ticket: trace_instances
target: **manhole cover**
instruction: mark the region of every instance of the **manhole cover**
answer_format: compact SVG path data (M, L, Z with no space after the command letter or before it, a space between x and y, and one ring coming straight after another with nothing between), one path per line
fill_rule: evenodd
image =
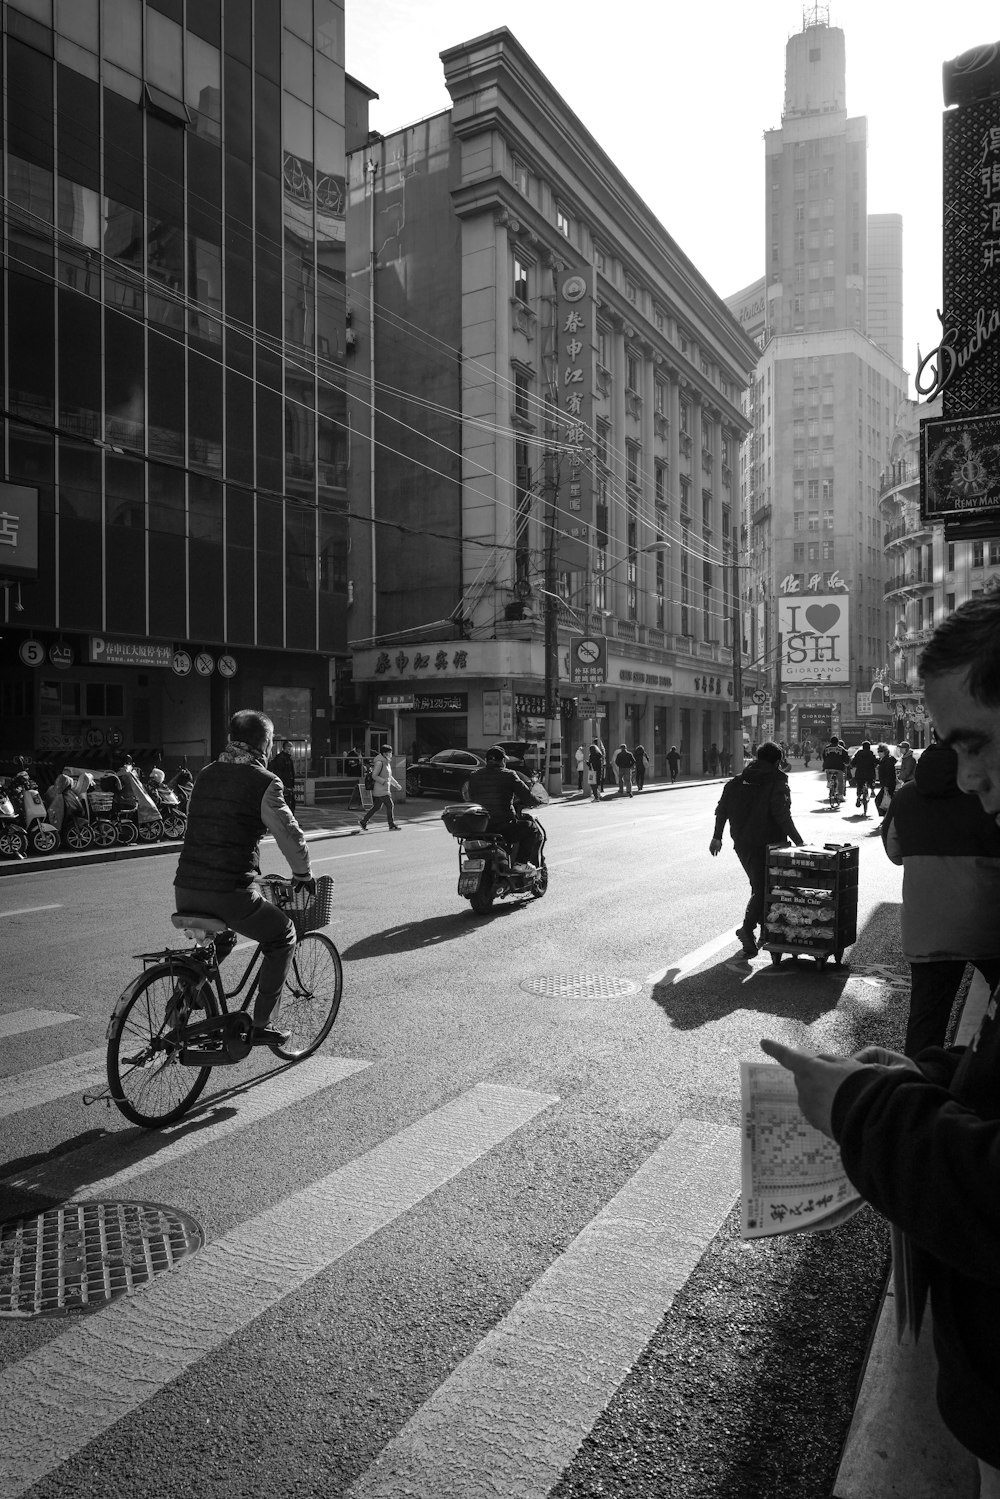
M523 981L520 986L523 990L548 997L592 999L610 999L628 996L639 992L642 986L639 982L625 978L586 974L543 976Z
M159 1204L127 1201L83 1201L48 1210L36 1216L10 1220L0 1225L0 1318L22 1318L93 1310L138 1289L204 1245L204 1232L194 1219L180 1210Z

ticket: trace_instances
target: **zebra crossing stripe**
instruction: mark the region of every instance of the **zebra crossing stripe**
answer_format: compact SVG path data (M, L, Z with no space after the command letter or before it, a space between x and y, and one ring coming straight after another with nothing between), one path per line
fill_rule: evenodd
M0 1118L60 1099L74 1092L88 1089L104 1079L106 1047L101 1047L63 1060L47 1064L22 1074L4 1079L3 1094L0 1098Z
M206 1247L136 1295L86 1319L4 1371L5 1414L0 1456L0 1494L15 1499L263 1313L457 1175L559 1100L554 1095L481 1083L306 1189L292 1195Z
M738 1129L685 1120L501 1322L455 1370L348 1491L349 1499L394 1499L410 1494L445 1499L546 1499L645 1346L731 1208L740 1187L740 1135Z
M0 1016L0 1037L12 1036L36 1029L76 1021L81 1017L73 1014L32 1009L27 1009Z
M234 1098L228 1089L221 1098L203 1101L171 1131L149 1134L124 1133L59 1158L49 1167L7 1179L1 1184L57 1200L113 1196L133 1177L170 1165L196 1150L215 1143L371 1066L370 1061L321 1054L270 1076L265 1075L238 1089L239 1103L232 1113L226 1112L214 1123L202 1123L192 1131L191 1120L210 1120L214 1108L231 1106ZM137 1149L142 1153L111 1174L94 1178L87 1171L106 1169L110 1152L134 1155Z

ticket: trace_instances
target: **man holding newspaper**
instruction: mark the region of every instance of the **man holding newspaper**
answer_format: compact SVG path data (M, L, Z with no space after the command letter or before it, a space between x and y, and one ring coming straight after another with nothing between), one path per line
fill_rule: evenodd
M865 1199L908 1236L929 1280L938 1371L937 1399L946 1426L980 1463L981 1499L1000 1499L1000 1022L998 989L993 995L975 1040L968 1048L928 1048L913 1059L877 1048L867 1048L852 1058L814 1057L772 1040L761 1041L762 1049L794 1074L800 1107L807 1120L838 1143L846 1173ZM995 817L1000 816L1000 593L972 599L940 623L920 660L926 704L939 738L958 752L958 784Z

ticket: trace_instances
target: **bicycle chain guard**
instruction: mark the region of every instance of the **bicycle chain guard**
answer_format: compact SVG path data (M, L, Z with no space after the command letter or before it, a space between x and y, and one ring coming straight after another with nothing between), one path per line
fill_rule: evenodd
M194 1067L232 1065L245 1060L252 1048L250 1038L252 1023L250 1015L246 1011L239 1010L187 1025L183 1029L184 1042L197 1041L215 1043L207 1045L184 1045L179 1052L179 1060L182 1065Z

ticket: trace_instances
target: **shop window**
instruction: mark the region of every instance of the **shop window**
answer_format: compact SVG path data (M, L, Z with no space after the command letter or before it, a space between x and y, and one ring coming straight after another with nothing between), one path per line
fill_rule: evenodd
M122 684L88 683L85 687L85 716L89 718L123 718L125 714L125 693Z

